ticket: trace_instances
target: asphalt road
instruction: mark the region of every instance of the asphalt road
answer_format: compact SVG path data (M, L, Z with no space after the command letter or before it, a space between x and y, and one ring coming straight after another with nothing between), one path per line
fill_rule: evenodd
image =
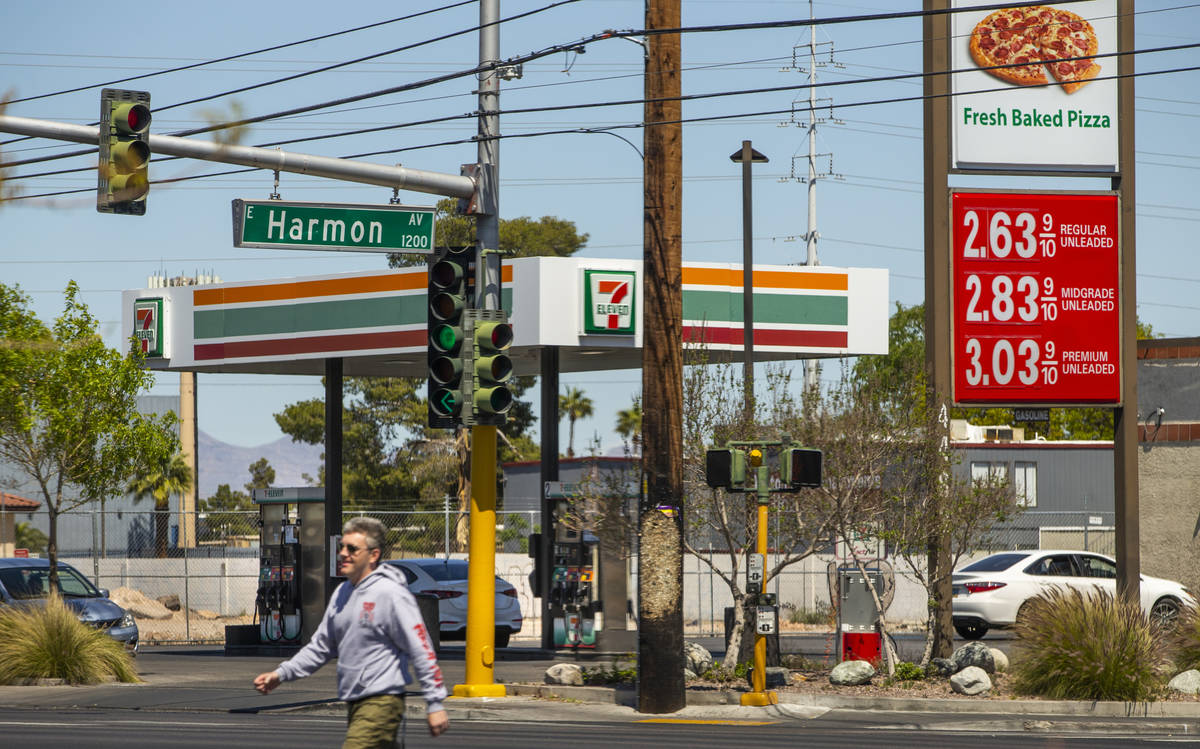
M405 737L407 747L522 749L537 747L584 749L610 749L614 746L671 749L766 747L886 747L890 749L928 749L932 746L980 748L1007 747L1059 749L1070 747L1113 749L1164 743L1194 744L1196 736L1130 736L1023 731L1006 733L987 730L987 716L977 716L938 728L913 728L902 714L834 711L819 718L798 720L665 722L674 719L646 717L598 722L562 722L461 720L452 723L449 732L436 740L428 736L422 723L410 720ZM342 717L298 714L234 714L109 711L50 711L0 710L0 732L5 747L87 747L94 749L244 747L258 749L340 746L345 724ZM961 730L973 724L977 730Z

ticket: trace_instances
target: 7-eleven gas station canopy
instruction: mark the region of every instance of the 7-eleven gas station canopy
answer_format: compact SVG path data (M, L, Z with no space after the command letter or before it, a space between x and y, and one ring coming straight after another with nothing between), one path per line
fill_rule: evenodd
M123 291L123 327L141 340L151 368L178 371L323 375L325 358L342 357L345 376L427 376L427 270L420 268ZM561 372L640 368L642 360L642 265L641 261L538 257L504 262L502 306L509 311L515 338L510 354L517 374L538 374L542 347L557 346ZM888 271L880 269L755 265L754 270L754 352L756 361L887 353ZM742 268L741 264L691 264L682 266L684 342L740 353L743 335Z

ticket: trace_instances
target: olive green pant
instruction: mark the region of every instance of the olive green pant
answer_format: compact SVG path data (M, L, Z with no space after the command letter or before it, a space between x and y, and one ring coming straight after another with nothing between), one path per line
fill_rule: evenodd
M348 703L348 728L342 749L391 749L395 744L395 739L404 711L404 698L400 695L378 695Z

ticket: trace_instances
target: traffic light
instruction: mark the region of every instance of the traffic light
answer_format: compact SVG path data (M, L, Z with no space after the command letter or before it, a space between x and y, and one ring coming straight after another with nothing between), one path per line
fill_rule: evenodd
M729 448L707 449L706 458L705 478L707 485L714 488L737 489L744 487L746 480L746 473L747 457L745 451Z
M462 424L464 392L463 386L464 358L469 355L470 346L465 344L464 316L471 299L472 282L471 269L474 252L472 247L438 248L428 259L427 313L428 347L428 419L430 428L456 428Z
M513 401L513 396L507 384L512 372L512 361L506 353L513 341L513 332L504 310L468 310L466 314L469 355L464 357L469 383L469 415L464 417L464 424L503 425Z
M98 212L137 215L144 215L146 208L146 197L149 191L148 164L151 154L149 143L149 128L151 121L150 96L148 92L104 88L101 92L101 115L100 119L97 206Z
M815 488L822 486L822 463L823 455L821 450L808 448L794 447L788 447L781 450L781 458L780 479L785 485L795 488Z

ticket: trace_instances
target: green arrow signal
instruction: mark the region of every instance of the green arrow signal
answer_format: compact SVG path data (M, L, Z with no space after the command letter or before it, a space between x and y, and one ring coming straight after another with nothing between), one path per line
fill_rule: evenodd
M436 391L433 398L434 408L440 415L449 416L453 415L458 412L459 401L457 392L443 388Z

